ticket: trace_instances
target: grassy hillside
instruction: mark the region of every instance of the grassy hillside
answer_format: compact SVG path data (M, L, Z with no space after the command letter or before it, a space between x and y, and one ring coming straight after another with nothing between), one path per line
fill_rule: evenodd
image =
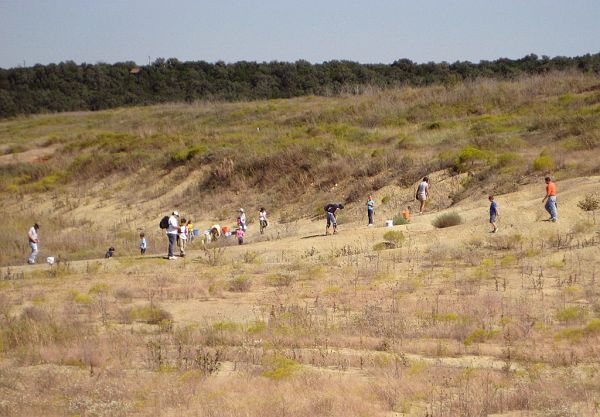
M468 173L458 187L436 202L439 209L450 205L473 193L504 193L549 172L559 179L599 172L598 149L600 142L600 78L578 74L559 73L507 82L485 80L446 87L409 88L368 92L358 95L330 98L316 97L227 104L206 102L94 112L36 116L0 122L0 197L8 222L0 242L1 264L20 263L25 248L21 237L31 221L42 222L46 250L73 259L92 256L101 247L117 243L127 252L135 250L129 243L140 229L156 231L156 223L163 213L176 208L197 220L206 222L231 220L241 205L253 212L263 205L281 221L315 217L327 201L362 202L366 195L388 185L409 186L428 173L448 168L450 173ZM86 236L74 245L71 234Z
M444 87L375 91L355 96L225 104L209 103L29 117L0 122L3 231L0 244L0 416L161 416L436 417L597 416L600 409L600 284L598 279L600 227L592 209L600 200L600 79L591 76L555 74L509 82L481 82ZM238 207L245 207L252 222L244 246L223 239L205 249L192 242L184 259L164 260L166 241L157 224L165 212L177 209L200 226L233 224ZM431 199L427 212L391 229L381 226L414 201L414 184L425 174L431 177ZM56 265L24 265L27 252L25 233L33 221L41 223L41 256L60 256ZM543 176L558 178L559 222L545 222ZM331 200L349 202L339 217L338 235L325 237L321 205ZM498 234L489 233L487 193L496 193L500 211ZM272 220L264 236L256 230L256 210L264 204ZM376 202L376 227L366 227L365 199L372 192ZM137 254L137 233L145 230L151 246L145 257ZM110 244L118 249L114 259L100 259Z

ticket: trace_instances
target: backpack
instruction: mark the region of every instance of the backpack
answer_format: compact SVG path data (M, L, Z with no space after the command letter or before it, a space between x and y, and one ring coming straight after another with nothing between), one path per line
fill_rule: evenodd
M169 226L169 216L164 216L161 220L159 224L160 229L167 229Z

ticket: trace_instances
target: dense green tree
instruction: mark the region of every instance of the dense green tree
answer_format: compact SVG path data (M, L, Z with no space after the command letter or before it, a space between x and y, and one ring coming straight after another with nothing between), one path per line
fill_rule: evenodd
M600 72L600 54L589 54L573 58L530 55L514 60L502 58L493 61L482 61L477 64L465 61L417 64L408 59L399 59L390 64L361 64L349 61L330 61L315 65L303 60L292 63L274 61L261 63L245 61L228 64L221 61L212 64L204 61L182 62L175 58L158 58L150 65L139 67L133 62L86 64L77 64L71 61L25 68L0 69L0 118L23 114L80 110L98 110L122 106L205 99L234 100L285 98L307 95L332 94L349 91L360 85L394 86L403 85L427 85L435 83L454 83L459 81L484 77L511 79L524 74L533 74L567 70L596 73Z

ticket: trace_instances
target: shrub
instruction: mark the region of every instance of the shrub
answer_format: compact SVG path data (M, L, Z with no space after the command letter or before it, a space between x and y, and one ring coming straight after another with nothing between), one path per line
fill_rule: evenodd
M301 367L297 362L291 359L281 356L277 356L267 359L265 363L267 370L263 372L263 376L274 379L280 379L285 378L291 376L299 371Z
M405 239L405 238L404 234L400 231L392 231L394 230L386 232L383 236L384 240L392 244L396 247L400 247Z
M267 326L265 322L263 321L258 321L258 320L252 322L247 329L248 334L257 334L262 332L266 330Z
M524 241L524 237L520 234L514 234L506 236L494 236L494 238L489 240L489 246L497 250L512 250L521 247Z
M260 262L260 255L258 252L252 251L246 251L244 254L243 259L245 263L250 264L259 264Z
M432 223L436 228L443 228L450 227L462 224L463 221L459 214L455 212L450 213L446 213L436 217Z
M475 343L480 343L484 342L489 339L493 338L497 333L498 335L498 330L488 330L477 328L466 337L464 341L464 346L469 346Z
M175 165L184 163L193 159L196 155L205 153L207 150L206 146L199 144L171 153L170 162Z
M148 324L158 324L173 320L172 319L172 315L161 307L151 304L147 305L134 307L129 311L128 315L130 320L135 320L144 322Z
M94 285L89 289L88 294L92 295L107 294L109 293L110 287L105 283L99 283Z
M587 333L594 334L599 334L600 332L600 319L593 319L587 324L585 329Z
M600 199L597 195L591 194L587 194L584 199L579 201L576 205L582 210L588 212L592 212L597 210L600 209Z
M236 277L229 282L229 291L236 292L248 292L251 286L251 281L249 277L242 275Z
M380 242L376 244L373 246L373 250L378 251L395 248L395 244L394 246L391 242L384 241L386 242Z
M404 225L409 223L410 221L406 219L400 214L393 217L393 224L396 225Z
M390 196L388 195L384 195L386 196L382 197L381 202L382 204L386 204L390 202Z
M480 149L473 147L469 146L461 150L458 155L454 164L455 168L458 172L463 172L468 171L472 169L477 165L481 165L489 163L492 158L492 154L488 151L484 151Z
M290 286L294 279L293 275L281 273L276 273L278 274L272 274L267 277L267 281L269 285L276 287L285 287Z
M567 323L580 322L584 320L587 315L587 311L580 307L567 307L567 308L560 310L556 313L556 319L563 323Z
M550 171L554 169L555 168L555 164L553 159L549 156L545 155L540 155L539 157L535 159L533 163L533 167L534 171Z

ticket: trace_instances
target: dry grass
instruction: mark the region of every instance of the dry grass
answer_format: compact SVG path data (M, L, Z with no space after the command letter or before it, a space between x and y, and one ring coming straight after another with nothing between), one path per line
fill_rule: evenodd
M522 172L526 172L541 152L532 150L557 130L576 138L574 115L594 115L595 78L555 74L509 82L479 82L455 87L372 91L358 97L309 98L261 103L175 105L84 114L34 117L1 123L0 138L19 133L28 147L46 135L59 135L51 143L72 146L73 153L93 147L90 137L61 137L54 129L79 129L84 120L108 149L116 138L99 135L103 129L148 140L175 138L163 147L184 152L170 155L158 182L142 157L136 164L140 171L130 177L114 172L107 181L90 176L90 189L75 198L66 188L36 193L24 190L18 200L4 192L8 222L0 244L1 262L12 263L27 250L20 237L33 218L42 219L42 249L50 254L70 254L56 266L14 267L0 269L0 415L49 415L114 416L136 415L281 416L481 416L516 413L545 416L593 416L599 413L600 280L598 273L599 229L576 204L597 186L598 177L560 181L560 223L541 223L543 183L500 198L500 232L491 236L486 228L487 200L472 193L451 210L460 211L464 223L443 230L432 227L431 220L443 212L418 216L394 230L362 227L366 215L362 197L342 210L338 235L324 237L324 224L299 218L298 212L315 213L328 200L370 187L372 176L395 182L377 191L376 224L395 215L414 199L414 182L394 172L402 165L416 181L426 163L393 160L400 154L453 151L447 162L478 171L455 179L445 171L432 175L432 210L442 210L451 204L447 191L469 190L469 181L488 181L478 158L491 155L497 169L515 167L494 157L495 141L520 135ZM271 218L285 217L285 224L273 220L264 236L251 228L245 245L240 247L225 238L201 250L199 242L191 244L187 257L172 261L160 259L167 242L156 226L166 207L215 207L193 221L200 227L235 221L235 208L280 203L270 193L270 188L287 196L295 190L286 174L259 184L255 179L266 175L261 164L282 170L286 158L300 158L298 185L311 190L291 197ZM202 156L197 141L212 149L206 135L220 145L237 144L254 150L236 160L229 174L221 156ZM201 204L204 193L188 194L209 178L241 187L242 195L226 187ZM304 156L299 141L322 141L332 159L318 162L320 149ZM145 257L137 255L137 234L144 229L152 247ZM110 244L118 249L114 260L77 261L73 258L100 258ZM582 155L565 151L565 166ZM391 250L375 251L372 247L383 240ZM260 147L281 136L271 152ZM451 142L461 134L469 140L456 146ZM582 171L558 171L564 178ZM125 146L138 146L124 135ZM486 152L463 152L469 146ZM530 132L513 132L526 125Z
M1 199L10 220L0 242L0 264L20 263L27 243L17 239L33 220L44 224L41 250L70 259L94 258L113 245L119 254L131 255L137 251L135 236L144 230L151 244L150 253L163 253L164 243L155 227L158 219L176 206L190 217L203 212L220 221L234 221L237 208L243 205L254 211L265 205L273 216L298 219L312 216L315 205L335 200L358 203L369 193L391 184L412 185L419 177L447 167L470 174L460 187L450 191L454 204L482 187L498 195L510 191L533 175L546 174L550 166L534 162L551 159L554 177L565 178L597 172L594 155L598 152L598 77L578 74L556 73L510 81L481 80L451 86L366 91L362 94L331 98L315 97L247 103L219 103L205 102L112 110L101 112L33 116L0 122L0 146L11 151L35 152L40 157L26 163L11 159L0 160ZM78 241L71 238L70 228L76 228L87 237Z

